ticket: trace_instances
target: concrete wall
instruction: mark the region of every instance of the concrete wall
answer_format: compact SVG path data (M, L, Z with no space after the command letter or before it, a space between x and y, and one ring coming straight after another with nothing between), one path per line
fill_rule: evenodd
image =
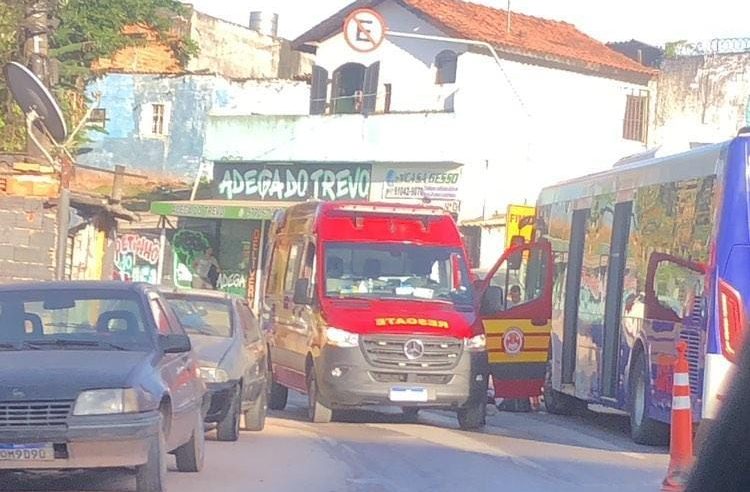
M235 24L198 12L193 12L190 28L190 38L200 46L200 53L188 62L187 72L203 72L220 74L228 78L244 79L273 78L290 78L310 73L311 62L310 57L289 49L289 41L264 35L250 29L245 25Z
M309 86L304 82L269 80L232 81L220 76L196 75L185 75L174 77L132 74L108 74L91 83L87 90L92 97L97 93L101 93L101 100L98 107L105 109L107 121L104 132L90 131L88 136L91 142L86 146L93 150L80 156L79 160L82 164L108 168L121 164L133 169L162 172L179 176L193 176L197 170L203 151L206 123L209 112L253 114L304 114L309 108ZM165 104L164 135L151 134L153 120L153 104Z
M0 283L36 280L53 280L55 275L56 229L55 209L44 209L44 198L32 198L0 196Z
M686 147L691 143L708 143L717 142L734 137L740 127L750 124L750 54L728 54L671 58L663 62L658 82L658 91L652 133L652 144L673 147Z

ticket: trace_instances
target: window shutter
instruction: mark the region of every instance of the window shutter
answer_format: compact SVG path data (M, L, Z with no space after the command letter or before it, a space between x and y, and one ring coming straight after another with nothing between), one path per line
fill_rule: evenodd
M376 62L365 69L363 92L364 96L363 105L363 114L367 115L374 113L376 109L377 97L379 82L379 72L380 62Z
M327 98L328 74L327 70L315 64L312 69L312 78L310 100L310 115L321 114L325 114Z

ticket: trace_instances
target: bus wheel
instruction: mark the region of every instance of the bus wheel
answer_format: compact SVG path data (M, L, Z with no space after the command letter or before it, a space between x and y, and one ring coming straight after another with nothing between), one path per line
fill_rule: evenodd
M636 357L630 379L630 416L631 434L633 441L639 444L654 446L662 446L668 442L668 426L647 416L648 410L648 374L645 356L641 351Z
M543 391L543 399L545 408L548 413L558 415L573 415L582 405L580 401L571 396L553 389L552 387L551 362L548 362L545 377L545 381Z

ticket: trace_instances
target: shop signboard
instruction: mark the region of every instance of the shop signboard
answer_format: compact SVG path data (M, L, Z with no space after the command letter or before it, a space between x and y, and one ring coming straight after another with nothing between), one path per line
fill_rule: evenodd
M218 199L231 200L279 201L288 202L301 202L312 199L332 201L339 200L365 200L369 199L372 176L372 165L368 163L296 163L292 164L278 163L223 163L219 162L214 164L214 197Z
M523 237L525 242L530 242L532 238L533 229L536 210L534 206L520 205L509 205L507 210L506 219L506 249L512 245L514 238Z

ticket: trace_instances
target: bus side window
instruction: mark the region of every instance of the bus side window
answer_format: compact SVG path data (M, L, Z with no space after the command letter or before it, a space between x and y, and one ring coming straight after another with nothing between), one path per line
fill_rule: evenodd
M653 284L647 292L646 299L646 318L679 323L685 318L690 316L695 297L703 295L704 283L703 272L686 264L688 261L675 258L675 261L664 259L656 263L653 275Z

